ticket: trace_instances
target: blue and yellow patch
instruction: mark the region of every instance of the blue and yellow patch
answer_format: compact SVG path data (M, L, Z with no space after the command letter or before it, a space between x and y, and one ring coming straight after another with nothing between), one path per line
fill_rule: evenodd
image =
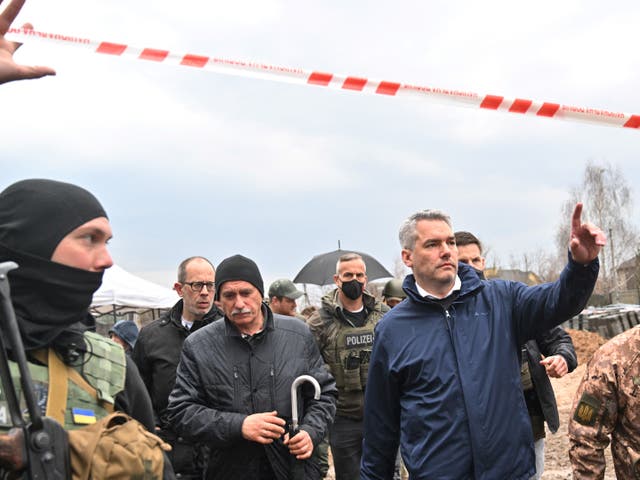
M96 422L96 416L94 411L89 409L73 408L72 411L72 416L74 424L83 425L87 425L92 424Z

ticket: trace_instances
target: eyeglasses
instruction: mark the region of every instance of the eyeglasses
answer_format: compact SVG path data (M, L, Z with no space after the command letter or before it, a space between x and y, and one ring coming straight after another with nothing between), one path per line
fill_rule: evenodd
M206 287L208 291L213 291L215 287L215 282L207 282L198 281L194 282L185 282L182 284L187 285L188 285L193 292L198 292L202 291L203 287L207 286Z

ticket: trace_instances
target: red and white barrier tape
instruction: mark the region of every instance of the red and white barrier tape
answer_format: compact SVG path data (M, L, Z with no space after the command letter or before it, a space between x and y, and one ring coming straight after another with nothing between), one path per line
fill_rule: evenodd
M275 65L191 54L178 54L165 50L137 47L128 45L82 38L34 30L10 29L6 36L12 40L23 41L39 40L83 47L102 54L134 57L138 59L191 67L247 77L269 79L282 82L319 86L337 89L392 96L407 96L452 102L468 106L536 116L601 124L612 126L640 129L640 115L623 113L600 109L581 107L517 98L511 99L496 95L482 95L476 93L369 79L361 77L334 74Z

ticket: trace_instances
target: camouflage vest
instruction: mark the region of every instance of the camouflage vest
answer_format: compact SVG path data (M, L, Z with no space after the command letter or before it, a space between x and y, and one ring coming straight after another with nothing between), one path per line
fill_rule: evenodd
M326 311L320 310L325 322L332 322L328 327L330 332L323 356L333 375L339 392L337 406L337 414L352 418L361 419L364 411L364 391L366 386L369 366L374 336L374 327L383 314L375 310L368 314L365 324L361 327L355 327L333 317L329 318Z
M113 409L115 395L124 389L126 370L126 361L123 349L113 342L95 333L85 332L84 337L89 353L85 354L83 362L76 367L69 367L63 364L52 351L43 350L40 357L47 360L48 365L29 364L29 368L34 384L36 401L40 408L42 414L55 418L68 430L76 429L92 423L108 415ZM7 431L12 427L11 420L4 392L0 391L0 431ZM10 370L22 410L27 411L21 389L19 371L16 363L10 361ZM55 382L50 386L50 370L54 364L60 369L66 369L63 374L68 382ZM60 407L60 401L66 399L66 408Z

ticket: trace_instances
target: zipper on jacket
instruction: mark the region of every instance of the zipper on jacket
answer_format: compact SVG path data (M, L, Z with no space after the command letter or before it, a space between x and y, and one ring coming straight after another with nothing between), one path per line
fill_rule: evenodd
M254 373L253 369L254 357L254 350L253 345L249 343L250 352L249 361L248 377L249 391L250 398L252 411L256 411L256 407L254 391Z
M275 384L275 373L273 363L270 367L270 373L269 371L270 379L270 385L271 405L271 410L276 410L276 405Z
M449 310L447 309L443 309L444 311L446 327L450 337L450 338L453 343L453 326L452 324L453 318L450 314Z
M237 366L234 366L233 372L234 382L234 398L233 402L235 405L235 410L239 412L241 411L240 408L239 387L238 382L239 384L239 376Z

